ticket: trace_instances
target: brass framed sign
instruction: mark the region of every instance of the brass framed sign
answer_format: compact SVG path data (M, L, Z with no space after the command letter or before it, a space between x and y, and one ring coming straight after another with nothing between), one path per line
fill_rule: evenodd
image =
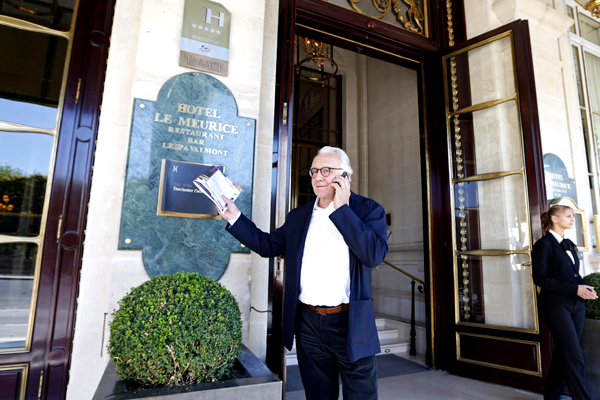
M183 217L190 218L221 219L217 212L214 204L197 188L192 184L193 180L213 167L213 165L175 160L162 159L157 211L157 216ZM218 166L223 172L225 168Z
M225 7L218 3L207 0L186 0L185 4L180 45L180 55L179 66L215 74L227 76L228 72L231 14Z

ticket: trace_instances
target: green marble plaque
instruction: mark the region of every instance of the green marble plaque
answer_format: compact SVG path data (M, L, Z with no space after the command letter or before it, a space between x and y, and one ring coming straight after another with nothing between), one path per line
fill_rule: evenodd
M119 250L142 250L144 266L151 277L180 271L195 272L217 280L222 276L228 265L231 252L244 253L250 252L224 230L225 223L216 213L199 216L195 215L185 216L159 215L159 197L161 185L161 168L164 160L220 166L243 190L235 203L245 215L251 216L255 133L255 120L239 117L236 101L228 88L215 78L201 73L184 73L168 80L160 90L157 101L135 99L122 211ZM203 195L198 193L199 202ZM189 182L190 188L195 186Z

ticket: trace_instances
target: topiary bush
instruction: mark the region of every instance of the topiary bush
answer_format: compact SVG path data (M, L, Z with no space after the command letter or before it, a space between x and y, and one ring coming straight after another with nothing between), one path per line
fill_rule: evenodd
M586 300L586 317L593 319L600 319L600 298L593 300ZM584 277L583 279L587 285L594 287L597 293L600 293L600 273L593 273Z
M220 380L228 377L236 357L241 353L242 329L241 315L237 302L230 292L216 281L196 273L179 273L156 277L135 288L119 301L120 308L113 313L108 352L121 379L133 380L145 386L173 386Z

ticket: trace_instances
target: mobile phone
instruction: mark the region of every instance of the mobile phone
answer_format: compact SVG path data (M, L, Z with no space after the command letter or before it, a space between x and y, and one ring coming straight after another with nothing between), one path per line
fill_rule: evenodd
M345 171L343 171L343 173L341 175L342 178L347 178L348 176L347 172ZM341 187L341 186L337 181L336 184Z

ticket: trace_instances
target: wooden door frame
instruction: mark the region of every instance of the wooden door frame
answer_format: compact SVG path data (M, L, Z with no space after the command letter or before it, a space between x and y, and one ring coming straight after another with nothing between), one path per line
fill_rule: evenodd
M516 71L518 80L526 174L528 186L529 208L532 239L541 237L541 223L539 216L546 208L546 201L540 129L528 21L518 20L463 42L458 47L464 48L512 29L514 37ZM460 333L485 334L517 340L534 340L540 342L542 372L543 376L539 377L458 361L456 334L454 302L456 298L453 285L441 290L435 304L443 304L445 316L440 316L443 323L439 331L439 340L435 344L442 349L444 362L439 366L454 374L542 393L550 363L552 343L550 334L544 324L540 321L538 334L525 333L460 325ZM438 279L454 282L453 268L442 266L444 262L452 264L454 255L452 240L452 225L449 217L443 225L439 225L444 233L443 252L445 260L439 259L440 264ZM446 180L444 184L444 201L447 207L450 203L449 199L452 194ZM445 174L450 174L448 157L445 156ZM440 118L444 125L438 131L446 135L445 118ZM442 56L454 52L456 47L443 52ZM445 117L445 111L435 111ZM446 102L442 101L438 108L443 107ZM439 85L445 84L440 80ZM449 215L453 210L448 210Z
M80 0L78 5L75 30L66 85L63 111L59 133L55 166L50 197L42 255L40 277L31 348L29 352L1 355L1 365L22 364L29 365L25 398L31 400L42 398L66 399L79 286L79 280L87 217L87 205L89 197L98 125L115 0Z

